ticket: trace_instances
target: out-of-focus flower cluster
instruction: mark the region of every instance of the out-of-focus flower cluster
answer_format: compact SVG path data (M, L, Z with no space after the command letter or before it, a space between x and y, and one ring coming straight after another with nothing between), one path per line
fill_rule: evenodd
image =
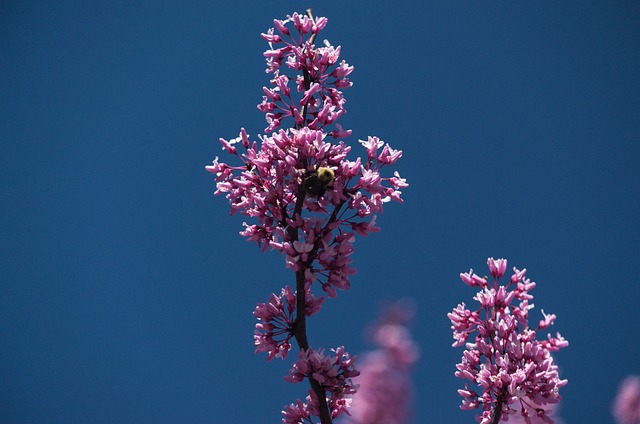
M526 270L513 269L513 273L507 285L498 285L507 268L507 260L489 258L488 263L493 280L491 284L471 271L460 275L463 282L472 287L481 289L473 298L480 303L480 308L471 312L464 303L458 305L448 316L451 321L454 339L453 347L465 345L462 361L457 366L456 376L470 381L475 387L471 388L468 384L457 392L463 397L461 409L470 410L481 408L483 413L475 417L477 421L486 424L492 422L493 414L499 414L504 421L510 416L520 415L527 424L536 422L553 423L548 405L558 403L561 399L559 388L567 384L567 380L560 379L551 353L569 345L559 333L554 337L548 335L547 340L536 340L536 332L552 325L556 316L542 312L543 317L535 330L529 326L529 312L534 306L530 301L534 298L529 292L537 285L526 277Z
M333 355L325 357L323 349L316 350L310 349L300 351L298 359L285 379L293 383L301 382L306 378L313 378L321 385L323 390L329 393L327 400L332 419L337 417L344 413L349 414L348 408L352 402L346 397L355 393L358 387L353 384L352 378L357 376L361 373L354 368L355 357L351 358L342 346L336 349L332 349ZM319 402L315 392L310 390L305 403L299 400L295 404L291 404L282 411L283 423L304 423L306 418L309 423L309 415L319 415Z
M616 396L612 404L612 413L618 424L640 424L640 376L632 375L626 378L621 382Z
M354 380L359 386L358 391L353 398L353 404L350 410L350 417L346 420L346 424L408 424L412 422L411 411L413 396L413 388L410 377L410 373L419 356L419 348L413 340L408 325L414 315L414 306L408 299L390 305L384 309L379 318L368 330L368 336L378 348L360 357L359 364L360 376Z

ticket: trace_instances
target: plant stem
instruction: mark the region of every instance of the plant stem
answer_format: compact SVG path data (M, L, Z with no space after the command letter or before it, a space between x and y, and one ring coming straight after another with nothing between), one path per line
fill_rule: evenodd
M305 275L305 268L296 271L296 315L294 336L298 345L301 350L309 350L309 345L306 330L306 298ZM326 392L320 383L312 377L308 377L310 385L318 399L319 407L319 417L322 424L332 424L331 416L326 399ZM297 199L292 218L295 222L301 214L306 194L303 183L298 188ZM291 242L298 240L298 230L289 224L287 231Z
M306 10L306 15L312 20L314 19L311 7ZM313 33L309 39L309 42L312 44L314 42L316 33Z
M491 424L498 424L500 420L503 406L506 401L507 393L508 393L506 389L503 389L499 395L497 397L496 401L496 405L491 422Z
M301 350L305 350L309 349L309 345L306 333L306 296L304 270L300 270L296 272L296 292L297 296L295 330L295 338ZM332 424L331 417L326 399L326 393L321 384L312 377L308 377L312 389L315 393L318 399L319 405L319 417L322 424Z

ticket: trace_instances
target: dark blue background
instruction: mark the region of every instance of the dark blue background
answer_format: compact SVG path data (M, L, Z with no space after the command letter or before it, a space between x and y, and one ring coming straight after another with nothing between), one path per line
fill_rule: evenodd
M354 152L362 152L356 140L374 134L406 153L396 166L409 182L404 205L390 204L379 221L383 231L357 241L352 286L310 320L310 343L329 347L345 344L353 354L367 348L360 335L382 299L414 298L419 306L414 331L424 353L415 375L417 422L472 423L472 413L458 411L460 382L452 375L463 349L454 349L446 313L459 302L472 303L473 290L462 284L457 275L473 267L483 274L487 256L508 257L511 266L526 267L536 286L534 320L542 309L559 317L554 328L571 342L556 358L570 384L563 389L562 415L567 423L610 422L609 404L619 382L627 373L640 373L638 357L640 126L640 4L636 1L452 1L390 2L34 1L3 1L0 6L0 213L0 423L279 423L281 407L306 393L307 387L282 381L291 361L266 363L252 352L253 307L294 279L276 253L264 254L238 236L243 218L229 216L224 198L213 198L214 178L203 170L221 152L217 137L234 138L242 125L255 139L266 125L256 106L267 83L260 33L272 26L272 20L311 6L330 23L322 36L343 47L343 58L355 66L343 126L354 129Z

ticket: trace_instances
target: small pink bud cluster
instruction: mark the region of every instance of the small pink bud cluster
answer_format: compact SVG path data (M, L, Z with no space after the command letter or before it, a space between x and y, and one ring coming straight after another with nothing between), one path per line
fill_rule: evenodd
M411 422L411 404L413 397L413 388L410 378L410 373L419 356L419 349L412 337L408 325L414 314L414 305L407 301L400 301L385 308L378 321L373 324L368 332L371 339L378 348L365 354L359 362L360 376L354 380L359 386L358 392L353 396L353 405L350 411L351 417L347 420L347 424L407 424Z
M347 88L353 84L346 77L355 69L343 60L339 63L340 47L334 48L328 41L324 40L324 47L316 47L313 43L315 36L327 25L327 18L319 17L314 20L305 16L296 13L284 20L275 20L274 24L280 34L271 29L261 36L269 42L269 49L263 54L267 59L267 73L273 73L272 88L263 87L264 96L262 103L258 105L259 110L265 113L268 124L266 132L270 132L281 126L281 121L286 118L293 118L297 126L316 130L333 123L345 112L344 106L345 100L340 89ZM344 131L339 126L330 134L335 138L351 135L351 131ZM295 71L295 76L288 77L281 66L284 61L286 70ZM293 35L286 25L292 21L298 36ZM290 79L294 79L295 87L293 92L289 86ZM307 34L312 34L308 41L303 39Z
M285 286L279 296L272 294L266 303L258 303L253 313L259 321L256 325L254 336L254 343L256 346L256 352L268 352L267 360L271 360L275 357L285 359L291 348L290 340L294 334L294 326L295 322L294 315L297 299L296 295L289 286ZM307 293L305 310L306 316L310 316L319 311L325 298L316 298L313 294Z
M295 383L301 382L306 378L314 378L329 394L327 400L332 419L344 413L349 414L348 409L352 401L345 397L356 393L357 387L353 384L352 379L360 374L354 367L354 361L342 346L336 349L332 349L335 355L325 357L323 349L316 350L310 349L300 351L298 360L290 371L290 375L284 378L288 381ZM306 418L309 423L309 412L314 415L319 415L319 402L315 392L310 389L306 404L299 400L282 411L283 423L304 423Z
M626 378L621 382L616 396L612 404L612 413L618 424L640 424L640 376L632 375Z
M526 277L526 270L513 269L513 273L507 286L498 285L506 270L507 260L490 258L488 262L490 273L494 279L492 284L470 271L460 275L465 284L481 289L473 298L480 303L480 308L474 311L467 309L464 303L457 306L448 316L452 324L454 347L464 345L466 349L455 373L457 377L468 380L478 386L479 392L466 385L457 392L463 397L461 409L470 410L481 408L483 412L481 416L476 416L477 421L484 424L497 423L499 419L507 421L509 416L519 415L523 417L525 423L540 422L553 423L551 408L544 409L546 405L558 403L561 399L559 388L567 384L567 380L561 380L550 353L569 345L567 341L558 333L556 337L548 336L547 340L536 341L536 332L551 326L557 316L543 313L544 318L535 330L529 327L529 311L535 306L529 302L533 297L529 292L537 285Z

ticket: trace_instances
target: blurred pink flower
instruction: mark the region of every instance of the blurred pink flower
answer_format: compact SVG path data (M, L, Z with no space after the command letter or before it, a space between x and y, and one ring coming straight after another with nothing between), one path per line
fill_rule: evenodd
M345 421L349 424L407 424L411 422L411 413L413 398L413 388L410 377L410 373L419 356L419 349L413 340L407 326L414 314L413 304L408 301L401 301L387 307L376 322L368 330L370 338L378 348L363 355L359 362L360 376L353 380L359 385L358 392L353 396L350 416Z
M619 424L640 424L640 376L632 375L627 377L620 383L618 392L612 404L612 414Z

